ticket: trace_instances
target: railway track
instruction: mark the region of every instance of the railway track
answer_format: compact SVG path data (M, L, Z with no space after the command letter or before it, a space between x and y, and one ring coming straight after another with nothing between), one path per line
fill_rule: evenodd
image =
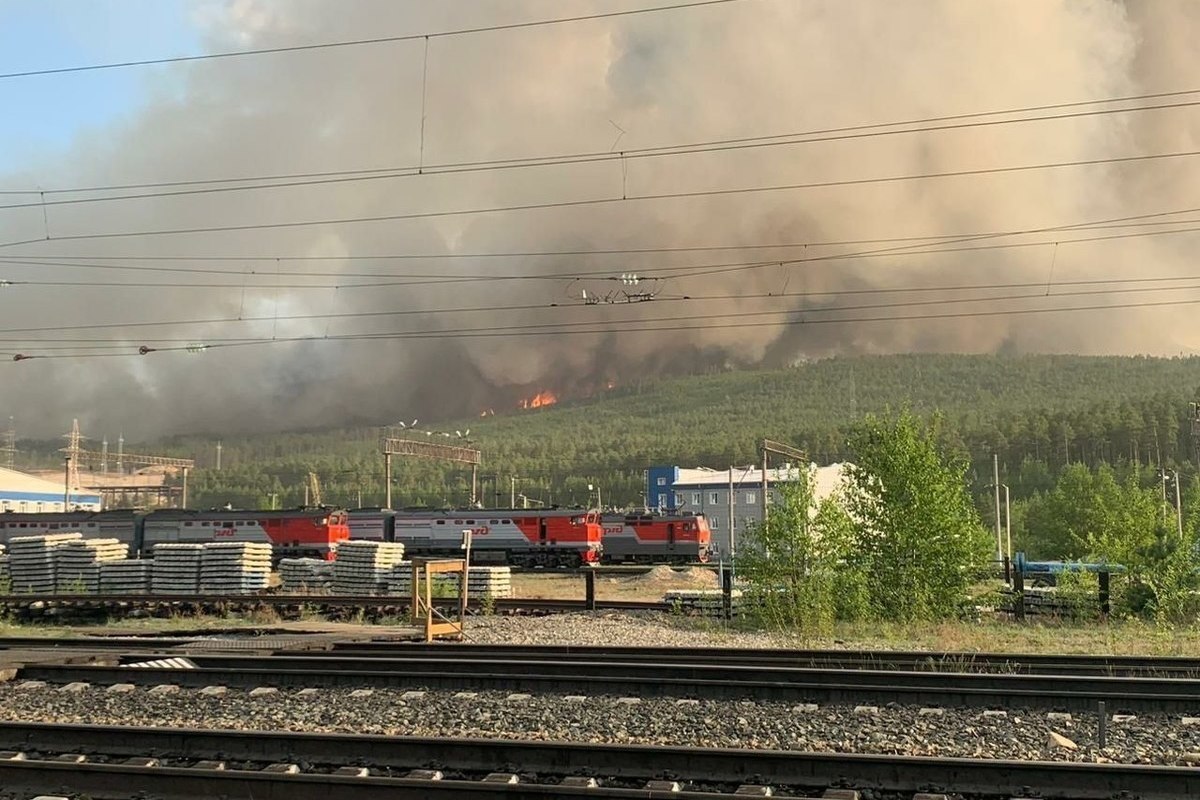
M804 649L694 648L644 647L496 645L482 645L469 643L452 644L454 653L469 657L526 658L549 660L583 660L616 659L623 661L668 661L679 664L688 663L746 665L768 665L846 669L887 669L921 671L1059 675L1144 676L1171 678L1200 678L1200 658L1182 657L964 652ZM407 657L417 655L445 655L448 645L382 641L335 642L327 653L312 653L332 657Z
M837 790L868 790L904 798L945 793L991 798L1033 795L1068 800L1098 800L1124 794L1149 800L1172 800L1200 796L1200 771L1191 768L1081 763L956 759L654 746L264 732L0 723L0 784L8 791L86 793L97 800L151 795L165 800L217 796L231 800L390 800L424 797L454 800L458 798L637 797L713 798L727 796L767 796L764 786L780 797L837 797Z
M783 666L776 664L710 663L686 659L496 657L489 653L471 654L451 646L414 654L365 657L342 651L323 655L308 654L244 655L201 652L168 661L144 654L117 654L105 664L31 664L20 669L20 679L54 683L173 685L194 689L217 685L236 688L275 687L417 688L682 698L740 699L847 704L899 704L948 707L1043 708L1064 711L1093 711L1102 702L1114 713L1200 713L1200 681L1176 678L917 671Z

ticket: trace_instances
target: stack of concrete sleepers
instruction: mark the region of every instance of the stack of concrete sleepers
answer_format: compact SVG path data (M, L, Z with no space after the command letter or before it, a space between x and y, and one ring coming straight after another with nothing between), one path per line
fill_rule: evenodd
M147 593L151 586L154 561L150 559L137 560L107 561L99 565L100 582L100 593L111 595L142 595Z
M38 593L49 594L56 590L56 550L69 542L82 539L82 534L75 532L18 537L9 541L9 564L13 593Z
M203 545L199 543L169 543L156 544L153 549L152 590L154 594L198 594Z
M512 596L511 581L511 568L506 566L471 566L468 572L468 596L472 598L507 598ZM411 563L403 562L394 569L389 585L389 594L405 597L411 596ZM459 591L459 575L455 573L443 573L434 575L434 592L439 596L457 596Z
M706 616L723 616L724 601L721 589L703 590L678 589L666 591L664 601L669 605L678 608L683 612ZM731 593L731 608L732 614L737 615L741 604L742 592L738 589L733 589Z
M334 563L316 558L285 558L280 561L279 568L282 587L285 592L326 592L330 589L334 575Z
M363 540L352 540L339 543L334 568L333 591L338 594L365 595L384 593L388 591L388 585L394 568L403 558L404 547L402 543L394 543Z
M251 594L265 590L269 587L273 549L269 542L215 542L204 544L200 567L200 593L205 594Z
M68 541L56 549L56 592L60 594L97 594L100 590L100 568L102 563L126 560L128 553L128 545L115 538L109 539L83 539Z

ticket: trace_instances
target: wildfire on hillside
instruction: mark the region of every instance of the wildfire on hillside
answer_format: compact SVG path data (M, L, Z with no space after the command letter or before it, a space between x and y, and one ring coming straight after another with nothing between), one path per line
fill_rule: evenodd
M518 407L521 409L530 409L539 408L552 405L558 402L558 398L556 394L548 390L542 390L530 397L519 400Z

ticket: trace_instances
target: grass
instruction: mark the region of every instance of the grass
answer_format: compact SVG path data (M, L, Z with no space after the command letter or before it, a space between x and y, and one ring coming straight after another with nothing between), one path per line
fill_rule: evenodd
M1106 655L1200 656L1200 628L1159 626L1138 621L1092 622L1014 622L997 620L980 622L911 623L839 623L831 635L809 637L801 634L777 632L774 636L781 647L913 650L948 652L1047 653Z

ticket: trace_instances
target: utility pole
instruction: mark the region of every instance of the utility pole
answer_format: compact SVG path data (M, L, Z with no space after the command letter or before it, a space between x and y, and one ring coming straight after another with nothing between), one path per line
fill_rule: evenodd
M510 508L516 508L516 483L517 479L516 476L510 476Z
M1007 555L1011 561L1013 553L1011 531L1011 517L1010 494L1009 486L1004 484L1005 521L1006 543Z
M221 471L222 459L222 443L219 439L216 444L216 463L215 468L217 471Z
M385 493L385 507L392 510L392 453L384 451L384 471Z
M10 415L9 420L9 424L4 437L4 446L0 449L5 455L5 466L9 469L13 469L15 461L16 447L16 431L14 422L14 418Z
M123 432L119 434L117 455L116 460L116 466L118 474L123 474L124 441Z
M100 466L102 474L107 474L108 467L109 444L106 436L102 439L101 454L101 464Z
M71 455L66 455L64 459L64 512L70 511L71 486L72 460Z
M1181 542L1183 539L1183 527L1181 499L1180 480L1178 471L1174 471L1175 495L1175 499L1177 522L1177 532Z
M1000 495L1000 488L998 462L998 454L993 454L993 461L994 481L993 481L995 504L995 528L997 548L997 560L1003 562L1003 548L1001 536Z
M734 467L731 465L729 469L728 495L728 522L730 559L732 560L736 552L735 535L734 496L734 483L733 479Z

